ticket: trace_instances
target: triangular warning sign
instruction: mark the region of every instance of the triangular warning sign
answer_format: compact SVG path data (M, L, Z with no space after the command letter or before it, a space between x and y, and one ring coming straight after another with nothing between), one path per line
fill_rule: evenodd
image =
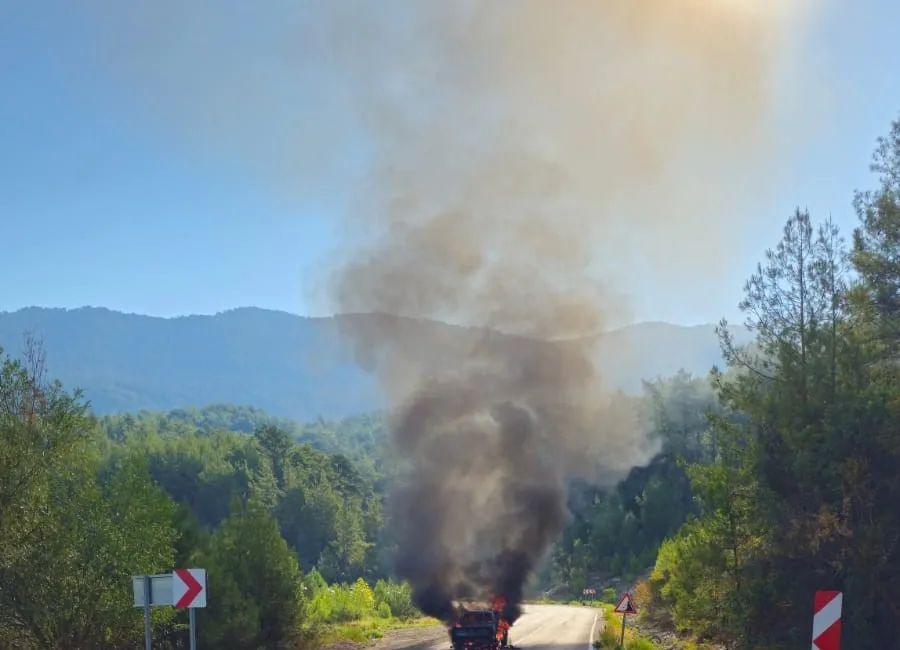
M636 614L637 612L634 606L630 593L625 592L613 611L616 613L623 614Z

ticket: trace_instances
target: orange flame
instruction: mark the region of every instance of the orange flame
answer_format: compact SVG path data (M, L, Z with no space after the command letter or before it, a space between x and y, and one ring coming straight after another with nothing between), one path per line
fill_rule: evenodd
M498 627L496 637L497 641L501 641L511 626L504 616L503 613L506 604L506 600L503 596L497 595L493 597L492 604L492 608L498 615Z

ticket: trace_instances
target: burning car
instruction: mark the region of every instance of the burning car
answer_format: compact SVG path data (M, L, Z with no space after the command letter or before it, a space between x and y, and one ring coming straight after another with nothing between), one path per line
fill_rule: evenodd
M504 616L503 609L506 602L501 598L495 598L492 608L477 609L461 608L449 630L453 650L496 650L509 647L508 637L510 624Z

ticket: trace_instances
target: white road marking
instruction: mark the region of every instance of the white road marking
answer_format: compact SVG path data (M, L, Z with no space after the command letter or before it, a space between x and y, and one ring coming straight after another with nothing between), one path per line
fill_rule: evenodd
M593 650L593 644L595 627L598 619L598 613L595 613L595 616L592 625L588 641L588 650Z

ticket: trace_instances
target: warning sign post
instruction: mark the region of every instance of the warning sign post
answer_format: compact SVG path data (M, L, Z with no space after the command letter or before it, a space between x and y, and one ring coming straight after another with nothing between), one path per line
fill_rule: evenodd
M632 595L626 591L620 599L614 609L614 613L618 613L623 615L621 636L620 641L620 648L624 648L624 639L626 620L627 616L637 614L637 611L634 605Z
M831 590L821 590L814 593L814 608L812 650L840 650L841 632L841 615L843 596L841 591Z

